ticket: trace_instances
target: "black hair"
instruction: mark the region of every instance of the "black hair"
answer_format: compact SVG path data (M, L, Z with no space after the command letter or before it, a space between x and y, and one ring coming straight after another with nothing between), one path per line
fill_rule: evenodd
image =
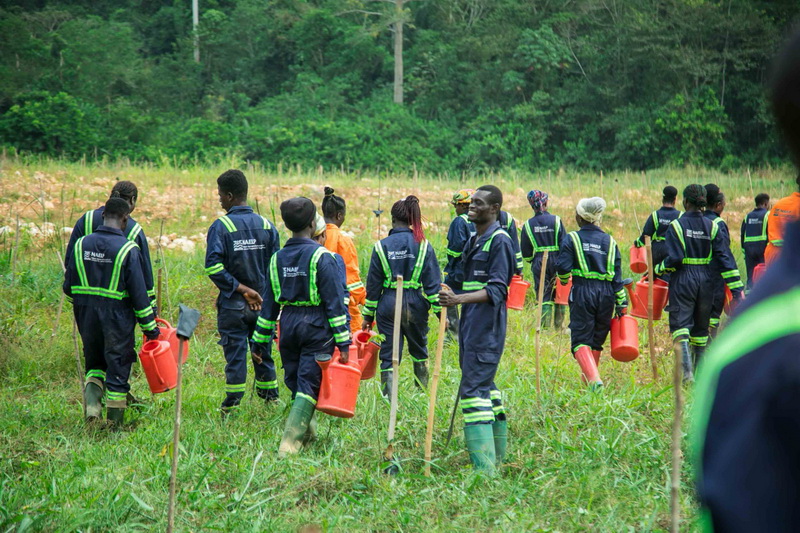
M103 215L109 218L121 218L130 213L130 205L125 199L119 196L112 196L105 204Z
M712 206L716 205L720 202L722 198L722 194L720 188L716 184L710 183L705 185L706 193L706 202L707 206Z
M778 130L783 138L796 165L800 166L800 31L795 31L783 48L772 66L769 88L772 109ZM800 185L800 174L796 180Z
M756 207L769 203L770 199L769 195L765 193L761 193L755 196L755 203Z
M686 202L699 208L704 208L707 204L707 195L706 188L699 184L691 184L686 187L683 192L684 199Z
M677 197L678 191L674 186L668 185L662 190L662 203L674 203Z
M394 203L391 209L391 216L397 220L407 224L411 227L415 242L420 243L424 238L424 234L422 226L421 212L418 197L411 195L402 200L400 200Z
M109 197L112 198L119 197L129 202L138 199L138 190L136 186L133 182L125 180L117 181L113 187Z
M248 182L243 172L237 169L230 169L221 174L217 179L217 184L221 193L228 193L232 194L234 198L239 199L246 198L248 191Z
M499 204L499 207L502 208L503 201L503 197L502 193L499 188L493 185L485 185L480 187L475 191L484 191L489 193L487 198L487 202L491 205L495 204Z
M280 206L281 216L288 229L293 232L299 232L304 230L313 224L315 220L316 208L311 200L305 197L295 197L282 202Z
M346 204L344 199L334 194L335 190L327 185L324 189L324 197L321 204L323 216L327 218L335 218L340 213L344 213L346 210Z

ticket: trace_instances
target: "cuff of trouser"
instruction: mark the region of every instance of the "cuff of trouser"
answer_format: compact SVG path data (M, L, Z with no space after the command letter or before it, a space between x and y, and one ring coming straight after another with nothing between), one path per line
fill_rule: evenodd
M84 388L86 384L92 383L97 385L101 390L105 390L105 385L103 381L96 377L87 377L85 380Z
M107 391L106 394L106 406L109 408L125 409L127 406L127 392Z

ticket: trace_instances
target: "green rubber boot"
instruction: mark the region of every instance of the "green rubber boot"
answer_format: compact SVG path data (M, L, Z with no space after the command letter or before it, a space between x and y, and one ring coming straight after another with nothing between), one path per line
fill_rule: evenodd
M495 420L492 426L496 460L495 463L498 468L503 464L507 452L508 436L508 431L507 420Z
M308 428L304 436L302 441L302 445L305 446L316 440L317 436L317 422L315 414L315 410L309 422Z
M428 385L429 378L429 374L427 365L427 361L413 361L413 367L415 378L415 382L417 387L425 389Z
M85 417L87 421L94 421L102 419L102 404L103 392L102 388L95 383L90 381L85 384L84 389L84 397L86 409Z
M554 305L551 303L546 303L546 302L542 304L542 309L541 328L548 328L551 326L551 322L553 314L553 309Z
M496 473L495 465L496 459L496 455L492 425L488 424L477 424L475 425L465 425L464 430L466 444L473 467L478 472L493 477Z
M315 410L314 404L306 398L298 395L294 400L286 424L283 436L278 451L278 458L283 458L289 455L298 453L302 447L304 438L309 428L310 422Z
M123 425L125 408L107 408L107 419L112 429L119 429Z
M562 329L564 319L566 312L566 305L554 304L554 327L559 330Z

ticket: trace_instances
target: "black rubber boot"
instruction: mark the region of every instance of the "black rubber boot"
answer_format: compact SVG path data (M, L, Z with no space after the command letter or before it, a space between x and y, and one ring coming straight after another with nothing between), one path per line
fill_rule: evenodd
M692 346L692 359L694 368L698 368L701 361L704 355L706 347L704 346L700 346L694 345L696 346Z
M114 429L119 429L123 425L125 408L107 408L107 419L111 428Z
M678 346L675 348L680 351L681 357L683 376L683 383L692 383L694 380L693 371L694 367L688 341L685 340L677 342Z
M103 392L102 388L95 383L90 381L85 384L84 389L84 398L86 409L85 417L87 421L96 421L102 419L102 404Z
M126 396L127 405L132 408L136 409L140 411L147 406L146 402L134 396L132 393L128 392Z
M384 398L388 400L391 395L392 384L393 378L393 373L391 369L387 371L381 371L381 392Z
M413 364L416 385L420 388L427 388L428 384L429 376L427 364L427 361L415 361Z

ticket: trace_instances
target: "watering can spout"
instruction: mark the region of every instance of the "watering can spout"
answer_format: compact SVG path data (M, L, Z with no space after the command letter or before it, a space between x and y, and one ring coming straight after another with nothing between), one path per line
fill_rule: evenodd
M316 356L316 361L324 372L328 367L332 361L332 356L326 354L322 355L323 354Z

